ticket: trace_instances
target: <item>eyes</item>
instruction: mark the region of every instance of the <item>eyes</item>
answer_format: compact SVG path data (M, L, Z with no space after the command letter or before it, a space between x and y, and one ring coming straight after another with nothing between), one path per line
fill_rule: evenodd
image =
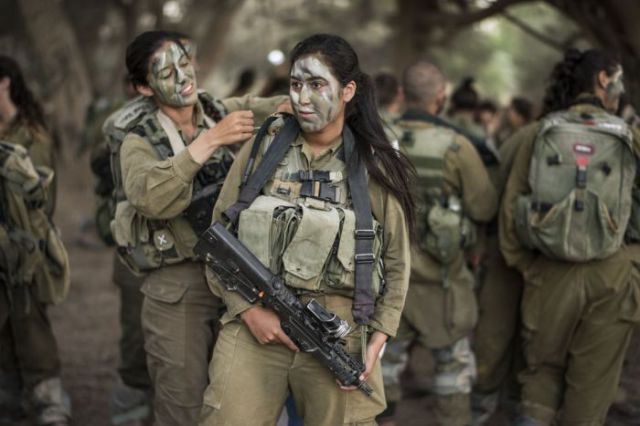
M174 74L175 70L173 66L168 66L159 71L158 76L159 79L167 79L171 78ZM183 70L188 67L191 66L191 62L187 56L182 56L178 63L178 67Z
M313 79L306 83L312 90L319 90L327 86L328 86L328 82L323 79ZM297 92L301 90L304 84L306 84L301 81L296 79L291 79L290 86L292 90Z

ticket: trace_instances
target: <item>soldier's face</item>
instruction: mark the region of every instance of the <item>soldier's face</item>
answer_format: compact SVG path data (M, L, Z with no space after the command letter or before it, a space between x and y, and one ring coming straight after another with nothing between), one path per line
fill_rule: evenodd
M166 42L152 55L150 63L150 69L148 78L149 86L153 91L156 99L160 102L169 106L178 107L193 105L197 102L197 89L195 71L192 62L186 52L177 44L173 42Z
M293 64L290 75L290 96L294 113L303 132L318 132L334 121L344 109L344 103L341 84L336 78L329 67L322 62L318 56L314 55L301 57Z
M605 99L602 101L606 109L611 112L615 112L618 110L621 97L625 91L623 79L623 71L621 67L613 76L610 81L606 87Z

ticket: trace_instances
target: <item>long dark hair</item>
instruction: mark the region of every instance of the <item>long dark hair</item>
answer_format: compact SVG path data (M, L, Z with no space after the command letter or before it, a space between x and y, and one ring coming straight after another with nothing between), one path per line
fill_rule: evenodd
M455 89L451 97L451 106L452 110L475 110L479 102L479 97L478 93L474 87L474 83L475 81L473 77L467 77L461 82L460 86Z
M397 197L402 206L410 234L414 237L414 222L415 203L410 191L410 183L415 175L415 170L408 159L391 145L386 136L376 105L374 86L370 76L361 71L357 55L348 42L339 36L326 34L315 34L298 43L293 49L290 56L292 66L298 58L308 55L317 54L332 70L334 75L344 88L351 80L356 83L356 93L353 99L346 105L345 120L354 134L358 155L364 162L371 177L390 193Z
M572 105L575 101L577 96L582 93L589 93L593 94L598 73L603 70L611 77L620 67L620 63L612 54L596 49L591 49L583 52L573 48L566 51L563 60L556 64L550 75L550 83L547 88L543 103L543 115L548 113L565 109Z
M148 31L140 34L129 44L126 50L125 60L128 73L128 78L134 86L148 86L147 76L149 72L149 66L150 58L158 48L168 41L176 43L183 51L187 52L181 40L189 39L189 37L182 33L159 30L154 31Z
M27 86L20 68L17 62L13 59L4 55L0 55L0 79L8 77L10 81L10 96L11 100L16 106L18 110L17 119L25 122L27 126L33 130L46 130L47 127L44 118L44 114L41 106L35 99L32 93Z

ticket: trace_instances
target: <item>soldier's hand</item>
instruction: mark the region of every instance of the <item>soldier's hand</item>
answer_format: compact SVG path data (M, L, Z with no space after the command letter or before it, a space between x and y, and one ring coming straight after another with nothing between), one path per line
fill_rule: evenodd
M240 316L258 342L262 344L282 344L289 348L291 351L298 352L298 348L282 329L280 324L280 320L276 314L271 310L259 306L255 306L240 314Z
M366 362L365 369L360 377L360 381L366 381L369 377L376 363L381 356L381 352L388 337L387 335L379 331L375 331L370 337L366 352ZM338 383L342 390L351 391L358 389L356 386L343 386L342 384Z
M212 128L208 130L204 134L208 141L216 146L229 145L249 139L252 135L254 130L254 119L253 112L248 110L231 112L226 116Z
M235 111L226 116L212 128L200 134L187 148L193 159L200 164L204 164L219 147L232 144L249 139L253 133L254 127L253 112L249 111Z

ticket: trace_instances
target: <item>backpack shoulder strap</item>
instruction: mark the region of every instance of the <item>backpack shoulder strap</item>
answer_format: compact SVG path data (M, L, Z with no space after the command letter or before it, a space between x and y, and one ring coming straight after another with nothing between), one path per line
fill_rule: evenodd
M244 183L241 187L240 193L237 201L228 209L222 214L229 223L235 224L241 212L248 207L257 197L271 175L288 150L292 141L296 138L300 130L297 120L291 115L284 116L285 123L276 136L274 140L269 146L261 162L253 173L251 171L261 144L271 123L269 121L265 122L256 136L249 160L243 176Z
M368 193L368 187L366 169L364 162L355 149L354 135L346 124L343 130L343 142L347 167L348 186L354 209L356 225L355 234L355 283L354 300L352 306L352 312L355 322L361 325L370 324L373 318L374 310L374 298L371 282L375 257L373 253L373 245L375 234L373 227L373 218Z

